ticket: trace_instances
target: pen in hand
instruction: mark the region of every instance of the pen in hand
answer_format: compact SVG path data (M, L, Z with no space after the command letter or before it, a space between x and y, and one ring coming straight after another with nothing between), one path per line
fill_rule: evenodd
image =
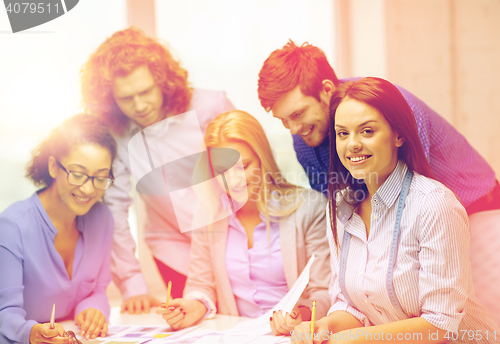
M310 330L313 340L314 338L314 331L315 325L314 327L315 317L316 301L314 301L312 302L311 317Z
M50 329L54 329L55 327L55 304L54 302L52 309L50 320Z
M167 308L169 305L169 304L171 293L172 282L170 281L168 282L167 291L167 298L165 307Z

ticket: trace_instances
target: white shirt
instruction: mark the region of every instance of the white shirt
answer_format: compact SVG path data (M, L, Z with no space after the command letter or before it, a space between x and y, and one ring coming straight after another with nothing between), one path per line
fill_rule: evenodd
M485 336L485 331L489 331L489 341L478 341L475 337L474 343L494 343L492 332L496 330L497 340L500 340L500 330L493 319L474 296L469 258L469 225L466 211L452 192L442 184L415 172L409 190L401 220L398 251L394 271L393 283L395 292L406 317L399 316L389 298L386 286L387 270L399 196L407 168L406 164L399 160L395 169L370 200L372 208L368 240L364 223L360 216L343 200L338 203L337 229L340 245L345 231L352 235L348 251L345 280L347 291L355 307L349 306L338 285L340 254L335 247L329 220L327 231L331 252L332 279L329 290L332 302L329 312L343 310L350 313L366 326L377 325L420 316L438 328L451 331L478 330ZM459 343L469 343L465 337Z
M143 276L140 270L140 265L135 256L136 244L130 232L128 221L128 208L133 203L129 194L132 187L130 176L132 172L129 156L129 142L140 130L134 122L130 122L124 134L115 138L117 142L117 156L113 164L114 184L105 193L104 200L113 214L115 223L111 267L114 282L120 289L124 299L141 294L147 294L147 287ZM192 221L193 209L192 205L186 202L182 208L174 210L170 196L166 195L141 195L146 207L146 217L144 226L146 242L150 248L154 257L182 274L187 275L189 267L189 255L191 238L189 232L182 233L179 229L179 223L186 224ZM160 133L154 133L149 129L147 138L153 161L181 156L184 151L186 156L200 148L198 141L191 138L200 134L200 128L204 136L206 125L221 113L234 109L233 105L227 98L225 92L195 89L191 101L188 111L195 110L199 124L189 122L178 116L168 117L168 125L160 127L164 130ZM159 146L160 138L165 138Z

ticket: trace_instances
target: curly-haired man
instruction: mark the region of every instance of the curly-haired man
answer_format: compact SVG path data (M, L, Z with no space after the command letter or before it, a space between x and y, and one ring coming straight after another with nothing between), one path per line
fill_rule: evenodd
M200 126L203 133L208 123L220 113L234 109L224 92L190 88L187 78L188 74L173 57L169 50L157 40L143 34L139 29L132 27L115 33L93 53L81 71L83 100L87 112L99 116L111 127L118 144L118 154L113 166L115 181L112 187L106 192L105 199L113 214L115 222L112 267L113 279L123 294L122 311L136 312L149 311L150 306L158 306L160 301L149 295L140 265L134 254L136 246L131 234L128 219L128 208L133 203L129 193L131 189L130 175L132 171L129 159L128 144L133 136L147 127L169 118L166 132L162 132L162 139L174 134L183 138L182 142L163 140L161 153L172 150L191 152L195 149L196 140L189 140L192 135L199 134ZM193 216L190 203L174 210L171 199L168 195L141 195L146 207L145 238L164 281L173 281L172 298L181 297L187 275L189 263L190 235L179 230L180 222L188 223ZM187 123L184 117L177 115L194 109L199 123Z

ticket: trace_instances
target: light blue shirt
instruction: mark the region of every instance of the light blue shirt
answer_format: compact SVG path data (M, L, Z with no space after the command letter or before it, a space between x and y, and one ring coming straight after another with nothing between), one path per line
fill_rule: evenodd
M30 329L37 323L45 323L50 321L52 303L56 304L56 320L71 319L87 308L97 308L108 318L110 309L106 294L106 288L111 280L110 261L113 231L113 218L106 205L97 202L87 214L77 217L77 229L81 232L76 246L74 256L72 278L68 276L63 260L55 248L54 241L57 231L45 210L36 192L28 199L14 203L0 214L0 344L20 343L29 344Z

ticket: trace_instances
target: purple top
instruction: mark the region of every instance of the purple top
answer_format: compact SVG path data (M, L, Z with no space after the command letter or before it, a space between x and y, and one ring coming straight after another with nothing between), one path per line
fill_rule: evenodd
M72 319L85 309L93 307L99 310L108 318L110 309L106 294L106 288L111 280L110 262L113 228L113 217L105 204L97 202L84 216L76 216L77 228L81 233L75 249L73 265L72 280L68 276L63 260L55 248L54 241L57 231L45 210L36 192L28 199L14 203L0 215L0 343L20 343L29 344L29 337L31 329L37 322L42 323L50 322L52 303L56 304L56 320Z
M226 248L226 268L240 316L256 318L265 313L277 304L286 294L289 290L285 276L281 251L279 231L279 222L272 221L274 217L270 217L270 237L271 251L269 247L265 219L261 213L262 222L255 227L253 233L253 247L248 250L248 239L245 229L236 216L230 215Z

